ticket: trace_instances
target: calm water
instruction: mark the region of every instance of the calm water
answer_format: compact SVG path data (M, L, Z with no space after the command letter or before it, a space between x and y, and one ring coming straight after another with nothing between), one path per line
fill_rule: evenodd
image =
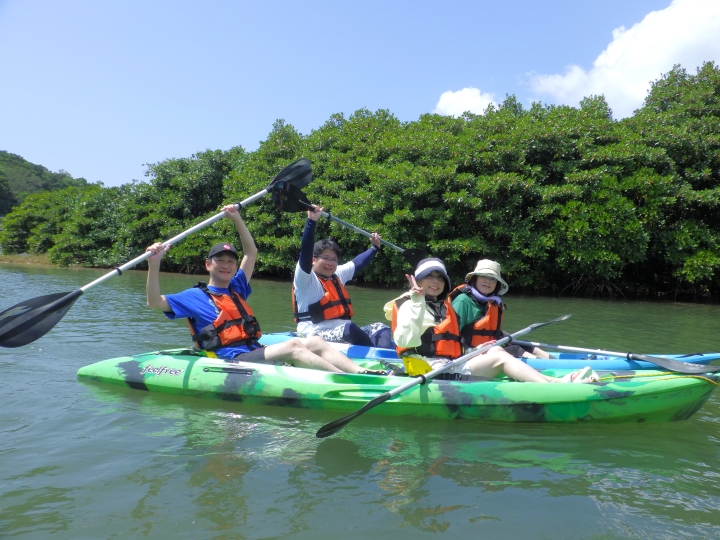
M337 413L264 407L162 395L78 382L76 369L100 359L189 344L186 327L144 307L144 273L128 272L86 292L50 334L21 349L0 349L0 374L4 387L0 411L0 538L64 538L318 539L413 538L707 538L720 536L719 403L717 394L692 420L674 424L602 426L505 425L396 419L366 414L334 437L319 442L313 435L320 426L337 417ZM533 340L637 352L707 352L720 350L720 306L513 297L511 290L505 328L511 331L570 312L574 318L526 336ZM33 296L78 289L106 271L45 269L0 265L0 310ZM253 281L251 302L266 332L292 329L288 282ZM383 304L398 291L357 289L351 291L360 324L380 319ZM196 277L163 275L163 291L173 292L194 284Z

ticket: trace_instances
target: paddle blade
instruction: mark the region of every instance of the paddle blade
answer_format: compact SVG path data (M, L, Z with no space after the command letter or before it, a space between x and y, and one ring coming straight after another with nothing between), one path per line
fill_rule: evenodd
M411 248L405 249L402 253L402 255L410 265L414 268L416 268L419 262L424 259L429 258L430 255L424 250L417 248Z
M573 315L571 314L566 314L550 321L540 323L536 323L531 325L527 328L533 329L563 321L568 319Z
M360 409L342 418L333 421L321 427L316 433L316 438L324 438L333 435L338 432L354 419L376 406L386 401L392 397L390 393L387 392L380 395L367 403Z
M681 373L690 374L694 374L715 373L720 371L720 366L714 366L683 362L668 358L663 358L632 353L628 353L627 357L629 360L644 361L652 363L664 368Z
M272 198L273 202L277 208L285 212L301 212L307 210L312 209L312 205L299 187L287 181L278 181L272 188Z
M287 166L277 174L269 185L268 188L281 181L288 182L300 188L307 186L312 180L312 173L311 164L309 160L305 158L301 158Z
M81 289L68 293L59 293L37 297L15 305L0 313L0 346L11 348L23 346L40 338L52 329L68 311L78 297L84 293Z

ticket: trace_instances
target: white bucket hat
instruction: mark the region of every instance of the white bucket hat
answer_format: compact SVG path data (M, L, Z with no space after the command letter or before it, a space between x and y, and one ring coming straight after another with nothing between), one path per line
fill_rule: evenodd
M494 278L501 284L501 289L495 294L500 295L504 295L509 289L508 285L501 276L501 265L494 261L486 259L478 261L478 262L474 271L466 275L465 281L468 282L475 276L484 276Z
M439 272L445 280L445 287L442 293L438 298L443 299L448 295L451 290L451 283L449 278L443 261L438 258L426 258L418 262L414 275L417 281L418 280L422 279L435 271Z

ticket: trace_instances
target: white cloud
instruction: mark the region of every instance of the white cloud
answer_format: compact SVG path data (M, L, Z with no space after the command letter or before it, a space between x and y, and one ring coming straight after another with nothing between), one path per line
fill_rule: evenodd
M558 103L577 105L582 98L591 95L604 94L616 118L628 117L642 105L652 82L671 69L674 64L679 64L690 73L707 61L720 61L720 0L675 0L666 9L651 12L640 22L627 29L621 27L613 30L613 40L597 58L589 72L575 65L569 67L564 74L529 74L532 90Z
M482 93L479 89L470 87L455 92L451 91L447 91L442 94L433 112L438 114L445 115L459 116L463 113L467 111L477 114L482 114L490 103L495 103L492 94Z

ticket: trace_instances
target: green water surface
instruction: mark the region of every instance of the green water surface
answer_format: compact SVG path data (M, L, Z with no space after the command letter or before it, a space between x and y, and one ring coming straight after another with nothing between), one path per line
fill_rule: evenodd
M525 538L710 538L720 536L719 402L716 394L690 421L664 425L503 425L363 415L334 437L320 441L313 436L318 428L336 417L332 412L297 410L162 395L77 381L75 373L79 367L102 359L189 344L187 327L145 307L143 272L127 272L93 288L83 295L53 331L33 344L17 349L0 349L0 375L3 385L0 412L0 538L320 539ZM534 332L528 338L545 342L644 353L712 352L720 350L720 306L620 301L516 297L509 291L504 328L512 331L571 312L572 319ZM78 289L107 271L66 270L0 265L0 311L33 296ZM253 280L250 301L265 331L291 330L290 283ZM382 305L401 291L350 288L359 324L382 320ZM198 276L162 275L163 292L176 292L197 282Z

